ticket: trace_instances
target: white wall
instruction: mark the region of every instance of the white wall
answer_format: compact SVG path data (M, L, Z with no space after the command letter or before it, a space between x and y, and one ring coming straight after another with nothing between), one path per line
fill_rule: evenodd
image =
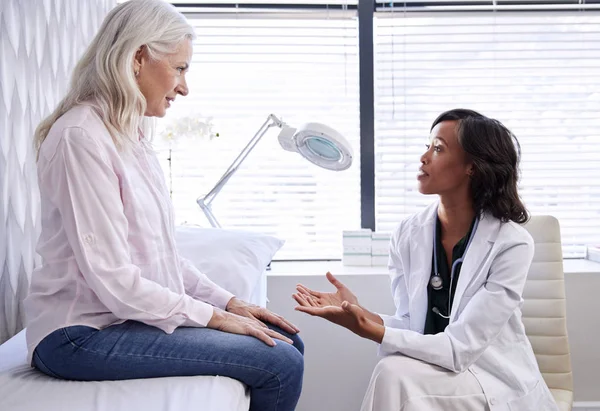
M299 281L312 289L325 290L331 287L323 276L316 276L310 271L305 275L281 275L273 274L268 277L269 308L294 322L301 330L301 334L306 346L304 388L297 411L358 411L372 371L378 359L376 355L376 344L358 337L348 331L332 325L319 318L311 317L293 310L295 304L291 297ZM574 374L575 401L600 401L598 386L600 378L600 299L597 294L600 290L600 273L573 274L568 273L566 280L568 327ZM389 288L389 277L381 274L353 274L339 276L357 295L361 303L373 311L392 313L394 308Z
M0 205L0 300L2 304L0 311L0 344L23 328L22 301L28 290L30 277L36 263L35 248L39 231L39 198L33 146L33 133L39 122L54 109L66 91L73 67L97 31L105 15L116 4L116 0L66 0L54 1L32 0L0 0Z

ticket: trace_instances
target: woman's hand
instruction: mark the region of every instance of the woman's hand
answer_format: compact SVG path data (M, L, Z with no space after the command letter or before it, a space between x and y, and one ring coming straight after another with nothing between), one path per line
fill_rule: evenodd
M327 271L326 276L328 280L336 289L335 293L320 292L312 290L301 284L297 284L297 293L293 294L293 297L300 306L309 307L326 308L331 307L342 308L342 304L346 301L351 305L359 306L369 320L378 324L383 325L383 321L380 316L369 311L360 305L356 296L340 281L331 273Z
M211 318L206 327L225 332L242 335L247 335L252 336L262 341L269 346L276 346L275 342L272 338L278 339L293 345L293 341L277 332L268 328L258 320L241 316L227 312L215 307Z
M291 334L295 334L299 332L299 329L293 324L281 316L275 314L268 309L247 303L239 299L234 297L227 303L226 311L237 315L255 320L260 323L264 327L266 327L265 322L272 324Z
M304 312L311 315L321 317L348 329L361 337L372 340L378 343L382 342L385 331L385 327L383 325L373 321L369 317L370 313L359 306L346 301L342 302L340 306L319 306L311 305L306 298L295 308L298 311Z
M328 280L336 289L335 293L320 292L312 290L302 284L298 284L297 287L298 294L294 294L294 298L300 303L296 297L296 295L308 297L319 307L325 307L329 306L340 307L345 300L352 304L359 305L357 297L341 282L329 272L327 272L326 276Z

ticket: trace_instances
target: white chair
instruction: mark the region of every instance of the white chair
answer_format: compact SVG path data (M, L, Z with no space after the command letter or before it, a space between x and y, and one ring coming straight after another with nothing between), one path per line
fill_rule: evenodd
M558 220L550 216L533 216L525 226L533 238L535 245L535 252L533 262L529 272L524 292L523 322L544 379L551 391L558 406L561 411L571 411L573 399L573 389L572 372L566 324L566 305L560 231Z

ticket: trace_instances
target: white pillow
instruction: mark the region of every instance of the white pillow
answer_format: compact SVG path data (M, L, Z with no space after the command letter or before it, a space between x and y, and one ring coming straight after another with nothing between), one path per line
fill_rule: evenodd
M182 257L191 261L197 268L214 282L228 291L245 301L249 301L256 288L263 273L275 254L283 246L284 241L275 237L257 233L215 228L203 228L195 226L178 226L175 233L175 237L179 253Z

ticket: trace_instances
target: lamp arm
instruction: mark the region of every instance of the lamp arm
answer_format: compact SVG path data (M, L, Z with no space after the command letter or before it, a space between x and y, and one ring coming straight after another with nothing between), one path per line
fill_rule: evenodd
M272 127L277 127L281 128L286 124L274 115L270 114L267 119L248 143L227 169L210 191L205 195L197 199L197 203L213 227L221 227L216 218L212 212L211 204L222 189L229 180L238 169L245 159L258 143L267 131Z

